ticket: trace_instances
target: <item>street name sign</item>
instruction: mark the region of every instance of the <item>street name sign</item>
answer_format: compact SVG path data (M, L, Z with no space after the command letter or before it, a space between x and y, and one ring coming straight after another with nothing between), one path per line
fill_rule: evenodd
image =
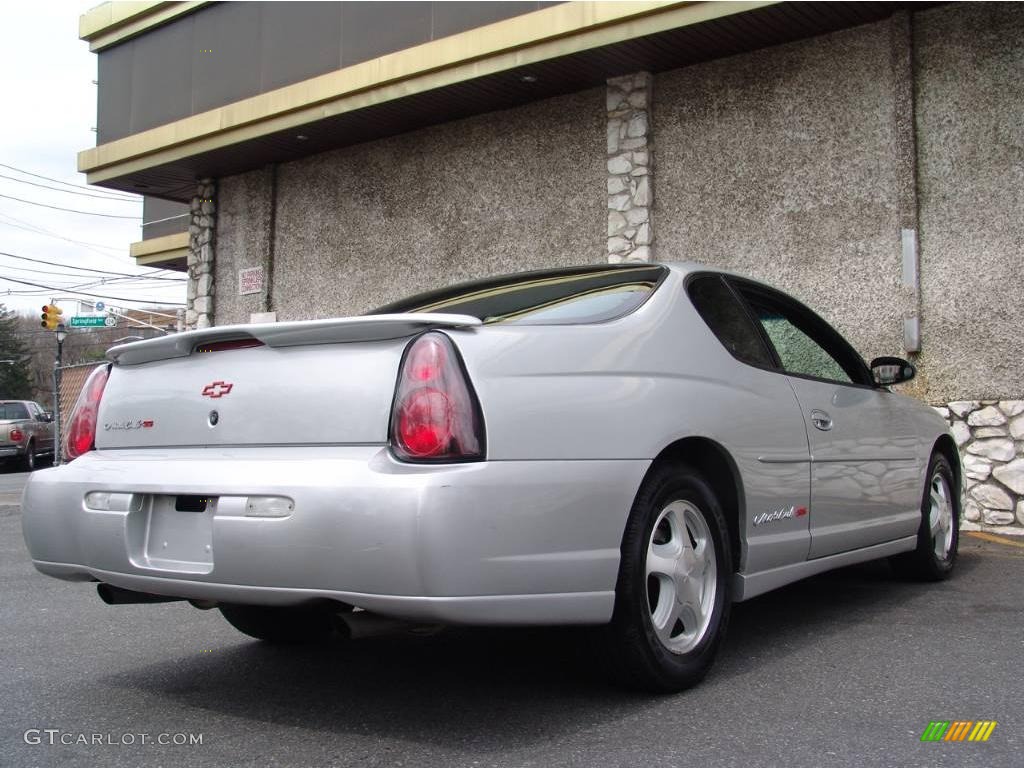
M70 319L70 327L114 327L117 323L117 318L113 316L89 316L75 316Z

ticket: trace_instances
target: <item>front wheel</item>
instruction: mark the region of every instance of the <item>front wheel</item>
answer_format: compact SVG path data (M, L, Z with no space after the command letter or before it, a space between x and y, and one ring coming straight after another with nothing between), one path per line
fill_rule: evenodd
M731 557L725 516L712 488L692 468L665 464L654 468L642 486L631 511L623 537L615 607L611 624L605 629L604 646L611 671L620 682L632 687L663 692L678 691L698 683L709 670L727 626L731 602Z
M948 578L954 567L957 557L959 533L959 499L954 490L956 486L952 469L947 459L942 454L935 454L930 461L921 509L921 518L916 550L892 557L890 561L894 569L903 576L926 581L936 581Z

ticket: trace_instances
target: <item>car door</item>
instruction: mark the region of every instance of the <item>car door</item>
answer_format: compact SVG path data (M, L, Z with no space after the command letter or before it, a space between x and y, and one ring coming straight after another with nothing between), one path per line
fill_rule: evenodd
M724 348L741 364L723 388L725 408L713 409L722 442L726 445L741 471L745 494L743 538L745 549L742 570L746 573L765 571L806 560L810 541L807 510L809 506L809 451L799 404L785 377L778 370L768 345L742 302L719 273L698 273L688 280L687 289L695 309Z
M915 426L890 392L874 385L868 368L850 345L828 324L796 300L760 285L738 280L734 282L771 345L799 403L803 415L810 452L811 495L809 520L811 537L809 557L814 558L865 547L914 534L920 519L920 470Z
M37 446L37 451L41 453L49 453L53 451L54 447L54 442L53 425L44 418L42 409L36 402L31 402L29 406L30 414L35 422L34 426Z

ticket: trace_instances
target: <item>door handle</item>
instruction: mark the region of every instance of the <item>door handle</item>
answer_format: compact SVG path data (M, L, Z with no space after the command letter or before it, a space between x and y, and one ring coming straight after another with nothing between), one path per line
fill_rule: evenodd
M828 431L832 429L833 423L831 418L828 413L814 408L810 413L811 422L816 429L823 431Z

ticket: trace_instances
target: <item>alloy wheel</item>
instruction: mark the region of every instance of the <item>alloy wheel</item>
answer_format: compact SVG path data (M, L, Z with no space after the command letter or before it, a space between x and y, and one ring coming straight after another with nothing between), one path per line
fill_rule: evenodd
M715 549L709 526L702 512L690 502L678 500L669 504L660 512L653 528L647 549L645 568L648 606L653 629L661 643L672 653L683 654L694 648L705 635L711 620L717 587L717 567Z
M930 501L929 524L931 531L935 556L940 560L944 561L948 559L952 545L953 537L953 506L949 487L943 474L938 472L933 475L930 487Z

